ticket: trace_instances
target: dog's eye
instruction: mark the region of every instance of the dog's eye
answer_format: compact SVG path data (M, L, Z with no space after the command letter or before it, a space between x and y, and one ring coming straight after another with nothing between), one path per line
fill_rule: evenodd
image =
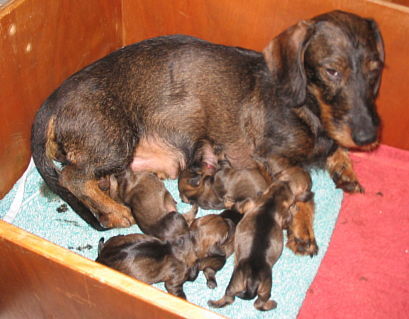
M335 79L339 79L341 75L337 70L330 68L326 68L325 70L327 74L328 74L330 78Z

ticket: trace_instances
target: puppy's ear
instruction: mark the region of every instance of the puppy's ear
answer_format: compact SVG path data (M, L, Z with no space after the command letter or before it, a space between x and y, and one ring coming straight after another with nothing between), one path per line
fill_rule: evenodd
M299 23L289 28L280 34L270 42L263 52L264 57L268 67L272 74L278 89L278 94L284 104L295 107L300 106L305 102L306 94L306 77L304 67L304 54L314 30L314 23L307 21L300 21Z

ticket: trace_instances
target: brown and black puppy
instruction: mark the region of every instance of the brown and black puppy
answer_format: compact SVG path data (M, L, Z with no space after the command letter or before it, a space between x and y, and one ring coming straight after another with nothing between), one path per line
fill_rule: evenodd
M232 210L226 210L219 214L211 214L195 219L191 225L190 228L195 248L195 252L198 259L198 270L203 272L207 280L207 286L212 289L218 286L215 278L216 272L220 270L224 265L228 257L233 253L234 247L234 235L236 226L243 216L239 213Z
M142 231L146 234L152 235L164 240L170 240L179 236L188 236L189 232L189 226L183 215L177 212L176 202L166 188L163 182L154 173L146 172L134 172L128 169L121 174L113 175L109 176L109 186L104 184L104 189L108 191L111 198L118 202L130 207L136 222ZM197 206L193 206L191 212L187 212L187 216L195 215L197 211Z
M183 290L183 285L186 280L192 281L196 279L198 272L196 262L188 263L186 244L182 238L172 243L161 240L155 237L143 234L132 234L130 235L120 235L112 237L105 244L103 238L101 238L98 249L98 256L96 261L149 284L164 282L168 292L176 296L186 299L186 296Z
M346 149L351 148L371 149L377 143L380 122L375 106L384 58L383 44L376 22L343 11L333 11L299 23L289 28L273 39L262 52L214 44L193 37L178 35L153 38L119 49L68 78L44 103L35 118L32 131L32 151L36 166L50 188L64 199L85 219L96 227L127 227L134 222L129 208L115 201L98 188L98 180L105 176L119 173L127 169L156 172L161 178L175 178L191 163L197 143L205 139L219 146L234 168L254 168L253 155L266 159L275 174L292 166L305 168L318 167L327 169L338 187L350 192L363 191L353 171ZM314 209L313 200L297 205L297 226L291 232L295 251L309 255L317 251L311 224Z
M234 250L235 256L235 265L233 273L225 293L224 297L217 301L209 301L209 305L213 307L223 307L234 302L236 296L243 299L252 299L256 296L258 296L254 304L256 309L265 311L275 308L277 304L274 300L269 300L271 295L272 277L272 268L281 255L283 248L283 228L285 228L291 219L290 207L296 199L288 184L284 182L278 182L271 185L259 199L255 200L248 200L242 203L245 214L237 226L235 236Z
M255 199L263 193L272 180L264 166L260 165L254 168L248 168L238 169L232 168L228 160L219 160L214 175L204 174L203 171L194 167L182 171L178 182L178 186L181 199L185 202L197 205L205 209L233 209L236 203L249 199Z

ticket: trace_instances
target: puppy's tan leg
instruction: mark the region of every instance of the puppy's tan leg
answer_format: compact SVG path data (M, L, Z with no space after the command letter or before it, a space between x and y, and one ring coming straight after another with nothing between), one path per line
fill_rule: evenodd
M342 189L343 191L351 193L364 193L364 188L360 184L357 178L352 166L352 162L346 150L339 147L326 161L326 166L329 172L337 187Z
M303 255L308 255L312 256L318 254L318 247L316 242L313 228L314 210L314 204L312 200L307 202L296 202L295 207L290 208L293 215L292 220L288 228L288 240L286 246L290 249L296 254Z
M128 227L135 223L134 219L129 208L116 202L100 189L99 180L93 179L87 179L84 174L72 166L66 166L62 171L59 180L61 185L66 188L87 206L92 211L99 221L101 225L108 228L123 227Z

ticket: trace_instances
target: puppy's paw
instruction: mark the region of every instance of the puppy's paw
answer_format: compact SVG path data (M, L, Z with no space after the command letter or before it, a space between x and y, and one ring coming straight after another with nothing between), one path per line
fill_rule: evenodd
M217 287L217 283L216 280L212 279L208 279L210 280L207 280L207 284L208 288L213 289L215 289Z
M266 302L262 301L258 298L254 303L254 307L258 310L263 311L268 311L276 308L277 306L277 302L273 300L269 300Z

